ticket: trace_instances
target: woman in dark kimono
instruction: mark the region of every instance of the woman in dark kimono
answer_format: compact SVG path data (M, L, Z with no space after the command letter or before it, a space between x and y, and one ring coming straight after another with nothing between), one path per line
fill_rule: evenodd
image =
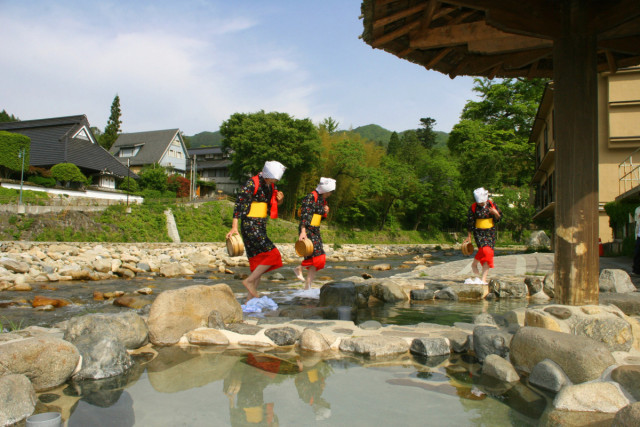
M472 264L472 269L475 275L480 275L478 265L482 265L482 280L483 284L487 284L487 278L489 269L494 267L494 248L497 234L495 224L501 220L502 216L502 212L492 200L488 198L488 191L481 187L473 191L476 202L469 208L467 221L468 237L464 242L471 241L472 233L478 249Z
M322 177L316 189L307 195L302 202L300 217L299 233L299 240L310 239L313 244L314 252L309 256L305 257L300 266L294 268L294 272L298 279L305 281L305 290L310 289L317 271L325 267L326 262L326 258L320 233L320 227L321 219L326 217L329 211L326 200L332 193L335 189L336 183L334 179ZM302 273L303 268L307 269L307 278L305 279Z
M243 282L249 293L248 300L259 296L257 292L261 277L264 273L282 267L281 254L267 235L266 226L268 217L277 218L278 205L282 203L284 196L282 192L278 191L275 185L281 178L286 168L281 163L274 161L267 161L264 166L263 171L249 180L238 194L233 215L232 227L226 238L238 233L238 219L241 219L241 233L247 255L249 259L251 274Z

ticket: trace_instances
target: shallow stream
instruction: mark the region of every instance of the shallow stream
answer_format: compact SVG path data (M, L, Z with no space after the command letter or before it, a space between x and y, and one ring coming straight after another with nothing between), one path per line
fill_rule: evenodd
M480 371L481 367L472 356L462 355L426 359L408 355L400 359L387 360L331 355L324 359L316 355L301 354L295 349L256 352L195 347L152 348L137 356L135 368L123 376L97 381L71 382L53 390L38 394L37 412L59 411L70 426L130 426L271 425L292 426L319 425L342 426L401 425L467 426L536 425L547 404L548 397L520 383L508 385L484 383ZM131 310L114 306L108 301L93 301L93 292L132 291L150 286L155 296L162 291L197 284L227 283L241 301L246 295L239 278L250 271L245 267L235 267L232 274L199 274L189 279L170 279L153 277L97 282L77 282L37 285L32 292L3 292L0 296L0 316L5 326L50 325L70 317L89 313ZM451 325L455 322L471 322L474 315L485 312L502 313L527 304L525 300L499 300L491 302L451 302L387 304L358 310L354 321L377 320L384 324L410 325L425 322ZM367 273L375 277L385 277L408 271L401 267L411 256L335 264L317 274L319 280L338 280ZM273 281L269 272L259 289L283 307L295 308L312 305L314 301L291 297L302 288L289 266L277 271L285 278ZM27 303L35 294L72 300L75 304L52 311L36 311ZM382 262L392 264L392 270L383 272L369 270L371 266ZM435 262L445 262L444 258L433 257ZM446 261L461 259L447 256Z

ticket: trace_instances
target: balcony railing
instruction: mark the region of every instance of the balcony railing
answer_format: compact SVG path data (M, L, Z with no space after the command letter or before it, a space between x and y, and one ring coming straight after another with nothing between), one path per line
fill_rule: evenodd
M638 148L629 156L625 160L619 164L618 170L619 178L619 195L621 195L639 186L640 186L640 148ZM634 155L635 157L635 163L634 160Z

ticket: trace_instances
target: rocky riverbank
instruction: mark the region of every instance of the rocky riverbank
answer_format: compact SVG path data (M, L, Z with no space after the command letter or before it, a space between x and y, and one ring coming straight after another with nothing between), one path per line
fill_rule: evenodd
M211 271L223 273L234 266L249 266L245 256L229 257L224 243L190 243L180 244L158 243L134 244L3 242L0 247L0 290L30 290L33 283L41 283L78 280L96 281L117 278L133 278L140 273L167 277L187 276L199 271ZM329 245L325 245L328 261L357 261L394 255L421 254L433 249L435 245L343 245L336 249ZM287 264L297 264L301 259L296 255L293 244L277 244L283 256L283 262ZM428 260L423 259L422 264L428 264ZM446 248L453 252L452 246Z
M263 318L246 317L229 286L222 284L189 286L160 293L146 309L133 309L117 314L89 314L60 322L49 328L36 327L0 334L0 425L10 425L37 411L52 410L38 398L42 392L67 382L124 377L136 365L153 359L157 347L218 348L310 353L332 358L356 355L386 364L427 363L447 364L449 354L459 353L482 363L474 374L494 383L486 392L497 397L513 389L521 393L545 393L553 396L540 425L590 425L595 418L604 425L640 425L640 324L633 310L613 305L573 307L547 303L553 295L552 277L526 267L517 267L526 257L498 257L496 261L506 266L490 285L464 284L465 268L452 268L453 262L431 267L432 246L374 246L346 245L329 253L330 259L345 262L415 252L409 271L386 278L353 277L323 285L317 307L269 313ZM128 277L119 270L166 276L191 274L199 269L223 271L246 262L245 257L229 258L222 244L180 245L164 244L124 245L8 243L2 246L3 279L11 288L53 278L94 280L90 276ZM434 304L437 299L464 299L480 301L491 298L522 298L540 304L509 311L502 316L487 313L476 316L473 322L446 326L427 323L405 326L383 325L373 320L359 324L338 318L361 306L388 303ZM639 296L625 272L605 270L601 276L602 299L606 301L609 295ZM298 263L292 246L279 245L286 262ZM67 420L72 407L57 408ZM537 266L544 264L544 257L531 256Z

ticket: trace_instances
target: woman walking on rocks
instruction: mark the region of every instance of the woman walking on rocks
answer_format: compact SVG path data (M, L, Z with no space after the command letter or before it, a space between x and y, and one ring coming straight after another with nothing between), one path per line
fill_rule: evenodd
M268 217L277 218L278 208L284 198L283 193L277 190L275 184L281 179L286 167L277 161L266 161L262 172L248 180L237 196L233 217L231 229L227 235L227 239L238 232L238 219L241 219L241 233L249 261L251 273L242 283L247 288L249 295L247 301L253 298L259 297L257 290L262 275L267 272L282 267L282 261L281 254L267 235L266 226Z
M502 216L502 212L494 202L488 198L488 191L481 187L474 190L473 194L476 202L469 207L467 222L468 236L464 243L470 242L473 234L478 250L474 258L472 265L473 274L480 275L478 265L482 265L482 280L483 284L487 284L487 277L490 268L494 268L494 248L497 234L495 224L501 220Z
M335 189L336 185L335 179L322 177L316 189L310 193L303 199L300 213L299 240L310 239L313 245L313 252L310 256L305 257L300 266L294 268L294 273L301 281L305 281L305 290L310 289L317 271L325 267L326 262L326 258L320 233L320 227L321 219L326 217L329 211L329 207L326 200L332 193ZM303 267L307 269L307 276L306 282L302 272Z

